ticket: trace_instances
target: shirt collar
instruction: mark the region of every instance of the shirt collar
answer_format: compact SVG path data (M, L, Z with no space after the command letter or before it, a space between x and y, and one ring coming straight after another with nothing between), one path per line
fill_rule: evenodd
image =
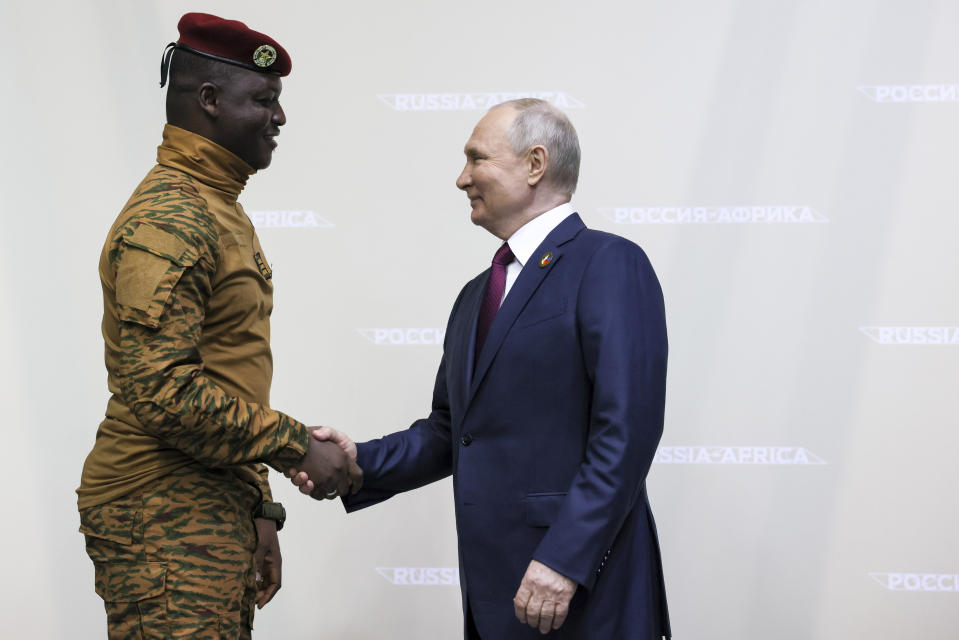
M523 267L537 248L544 241L551 231L555 228L566 218L575 212L571 203L567 202L543 213L526 223L511 236L507 242L517 262Z

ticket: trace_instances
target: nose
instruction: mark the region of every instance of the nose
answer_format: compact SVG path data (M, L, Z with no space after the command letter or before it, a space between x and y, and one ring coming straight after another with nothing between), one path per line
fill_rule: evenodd
M471 177L468 171L469 168L468 163L464 168L461 173L456 180L456 185L458 189L465 190L471 183Z
M273 114L272 119L273 123L279 126L283 126L286 122L286 118L285 113L281 105L277 102L276 109Z

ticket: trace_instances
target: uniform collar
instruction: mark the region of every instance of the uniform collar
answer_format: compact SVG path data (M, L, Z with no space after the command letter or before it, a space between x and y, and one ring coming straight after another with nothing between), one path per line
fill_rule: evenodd
M158 164L176 169L184 172L205 184L236 197L243 189L247 180L256 170L236 155L210 140L190 131L166 123L163 132L163 141L158 148L157 159Z

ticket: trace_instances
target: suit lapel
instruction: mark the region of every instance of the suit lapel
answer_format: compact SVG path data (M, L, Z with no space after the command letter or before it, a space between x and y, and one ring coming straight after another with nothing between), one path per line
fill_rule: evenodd
M532 296L561 258L563 253L563 245L570 241L585 226L578 214L574 213L561 222L546 238L533 253L521 271L519 276L507 295L492 324L481 353L476 356L478 358L471 381L469 371L465 372L469 391L466 407L471 402L478 388L510 329ZM475 343L475 319L470 338L470 353ZM541 266L541 260L550 252L553 258L545 266ZM479 299L475 307L478 315ZM472 357L468 363L472 366Z
M463 375L454 375L453 379L457 382L457 397L465 403L468 390L472 380L472 374L474 367L476 332L479 311L489 278L489 269L474 280L474 285L464 299L461 306L462 322L458 324L462 329L462 333L456 337L458 349L461 356L457 364L463 367Z

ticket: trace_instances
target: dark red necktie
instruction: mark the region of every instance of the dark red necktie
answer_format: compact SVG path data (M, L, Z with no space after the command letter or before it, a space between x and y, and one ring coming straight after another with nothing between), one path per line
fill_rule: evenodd
M474 365L478 359L494 319L499 309L503 296L505 288L507 266L515 259L507 243L504 243L495 254L492 261L491 271L484 299L481 306L478 319Z

